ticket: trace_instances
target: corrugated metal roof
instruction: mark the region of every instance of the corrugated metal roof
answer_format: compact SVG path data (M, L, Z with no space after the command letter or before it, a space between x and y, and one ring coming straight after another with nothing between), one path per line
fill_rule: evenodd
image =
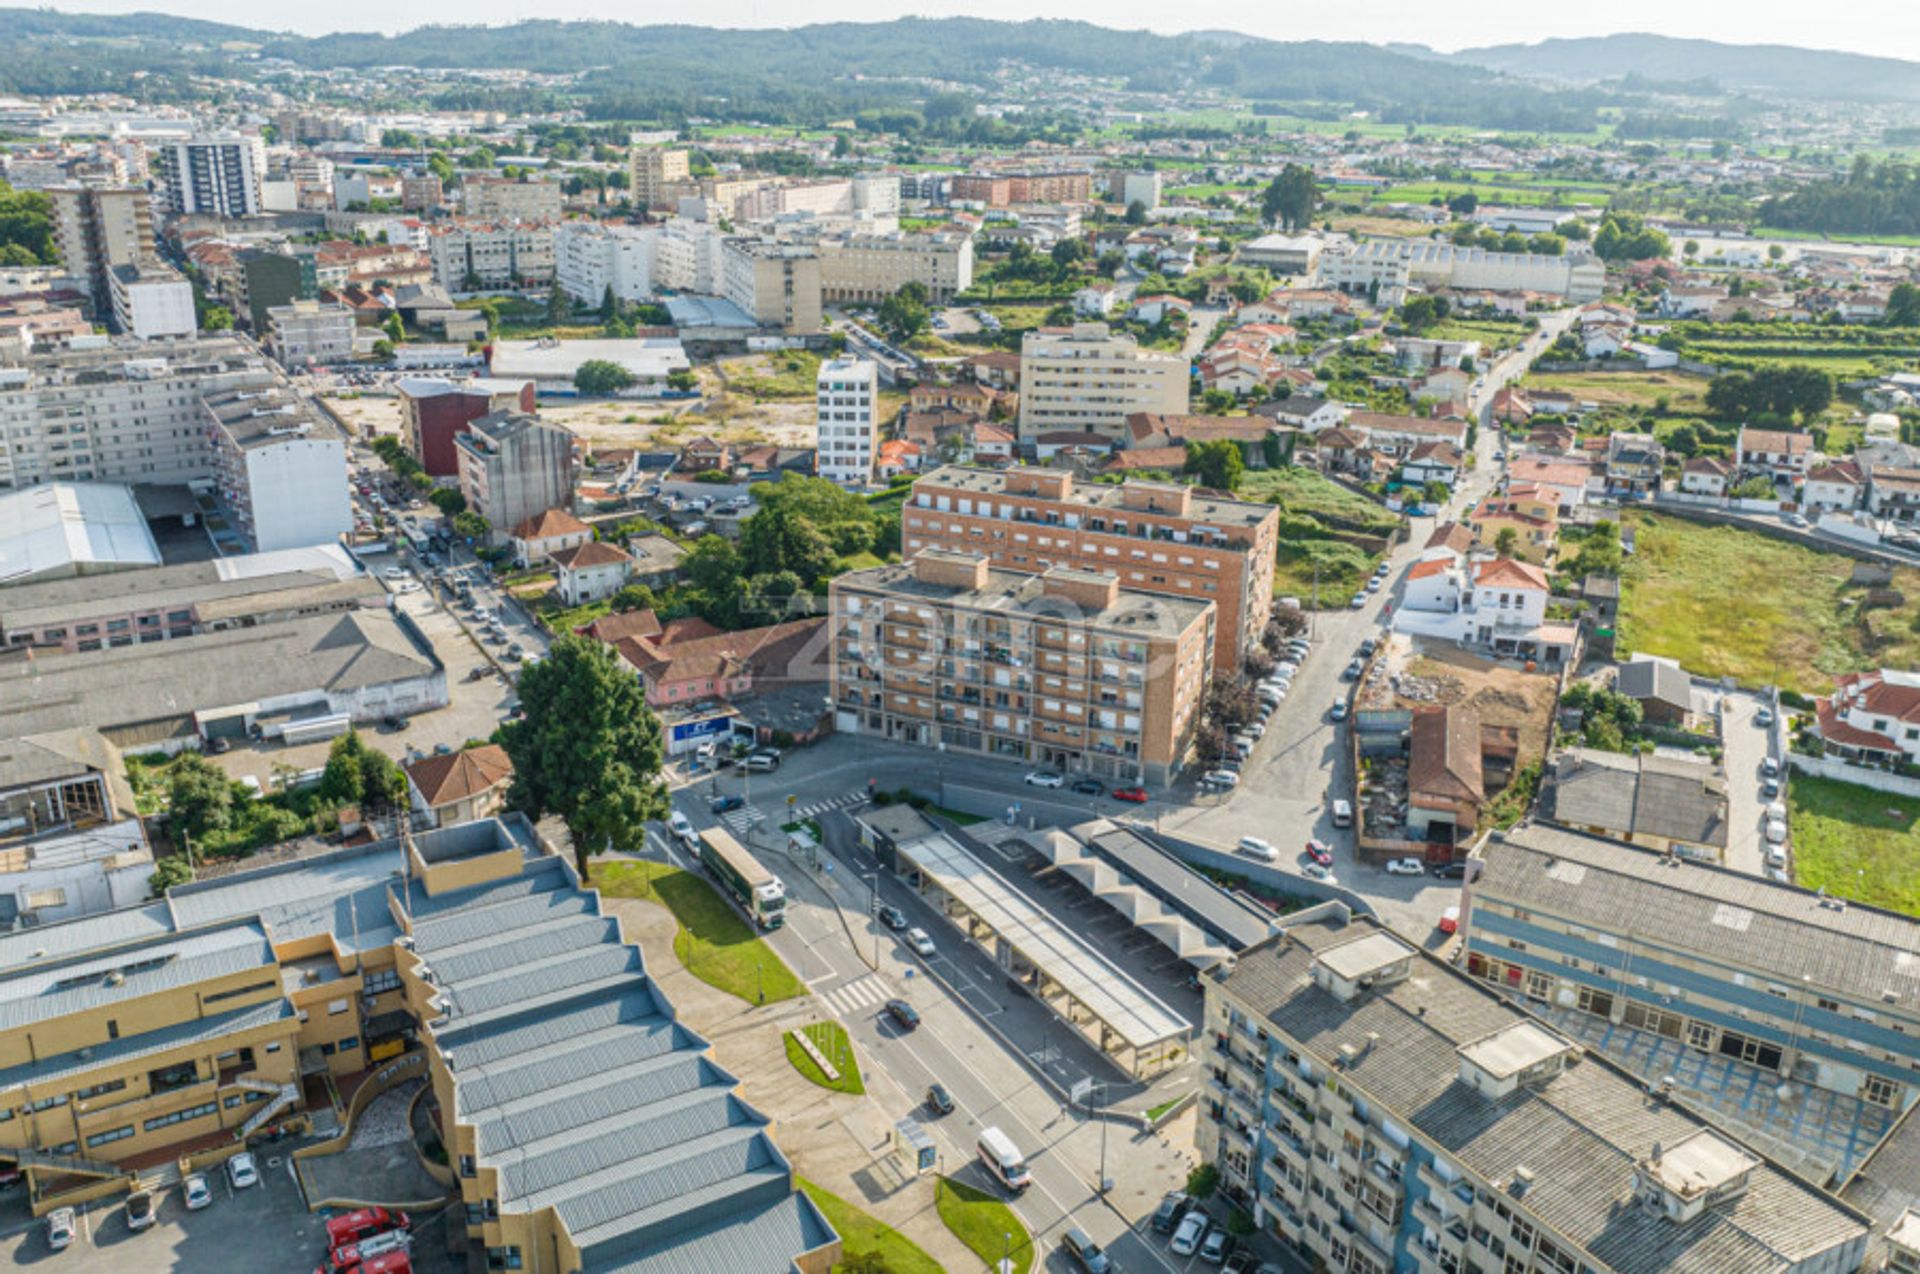
M584 1254L586 1268L598 1274L713 1274L717 1269L742 1274L789 1274L794 1256L832 1242L833 1232L811 1201L799 1193L744 1216L729 1216L657 1245L649 1243L644 1251L614 1254L595 1249Z
M458 1091L460 1115L469 1120L490 1109L560 1089L574 1082L598 1082L600 1076L616 1074L627 1068L676 1054L681 1050L705 1048L703 1042L669 1019L658 1016L650 1019L629 1022L575 1036L571 1048L553 1055L543 1051L527 1058L512 1058L487 1066L474 1066L464 1072Z
M223 1039L232 1034L273 1024L296 1014L289 1001L278 997L269 1002L183 1022L158 1030L123 1036L81 1050L41 1058L36 1062L0 1070L0 1092L22 1085L51 1083L113 1064L121 1064L177 1048Z
M0 975L0 1029L16 1029L75 1013L274 964L274 956L264 929L255 922L238 922L176 935L167 935L93 954L79 954L63 960L36 963Z

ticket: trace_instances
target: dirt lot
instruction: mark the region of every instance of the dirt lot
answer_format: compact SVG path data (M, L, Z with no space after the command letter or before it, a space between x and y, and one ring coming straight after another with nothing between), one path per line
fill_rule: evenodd
M1515 727L1519 732L1519 766L1544 757L1554 700L1555 677L1545 672L1527 673L1515 667L1484 660L1461 651L1436 646L1416 650L1401 637L1393 643L1388 661L1396 679L1393 685L1394 702L1403 707L1466 704L1478 714L1483 724Z
M738 395L724 394L700 402L598 401L581 403L547 400L539 404L540 417L575 432L587 445L644 448L677 446L702 433L733 443L767 442L785 446L812 446L816 437L813 400L758 403ZM363 397L355 399L329 398L326 402L363 437L369 433L398 433L400 413L397 400L385 397Z

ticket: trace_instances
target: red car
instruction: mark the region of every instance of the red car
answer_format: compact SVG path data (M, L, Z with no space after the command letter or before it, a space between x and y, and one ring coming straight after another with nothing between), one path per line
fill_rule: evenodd
M1149 795L1145 789L1140 787L1115 788L1111 794L1114 799L1132 803L1146 803L1149 799Z
M1331 866L1333 862L1333 856L1329 846L1316 839L1307 841L1306 851L1313 861L1322 866Z

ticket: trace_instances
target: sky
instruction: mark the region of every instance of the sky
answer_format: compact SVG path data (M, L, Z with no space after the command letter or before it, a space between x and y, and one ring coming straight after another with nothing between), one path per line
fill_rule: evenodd
M505 24L529 18L618 20L638 24L681 22L734 27L794 26L827 21L880 20L903 15L980 17L1022 20L1038 16L1079 19L1121 29L1148 28L1165 34L1198 27L1234 30L1278 40L1346 40L1419 43L1447 51L1464 47L1638 31L1739 43L1779 43L1920 60L1920 26L1910 0L1833 0L1817 5L1721 0L1676 4L1671 0L1613 0L1605 5L1516 5L1507 0L1361 0L1344 4L1296 3L1283 8L1265 0L1215 0L1207 6L1170 6L1159 0L972 0L962 3L924 0L706 0L690 7L665 4L622 5L597 0L417 0L402 6L382 0L331 0L326 4L261 4L251 0L55 0L55 9L104 13L155 10L249 26L316 34L342 30L397 31L428 23Z

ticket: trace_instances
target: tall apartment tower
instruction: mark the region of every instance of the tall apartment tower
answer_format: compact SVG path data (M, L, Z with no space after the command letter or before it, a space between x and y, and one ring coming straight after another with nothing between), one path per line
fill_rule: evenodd
M876 414L878 368L872 361L844 356L822 363L817 376L817 466L819 475L843 485L866 486L871 480L877 443Z
M257 136L221 134L196 136L164 146L160 154L168 211L182 215L193 214L233 218L257 215L263 210L261 185L266 169L264 142Z
M1047 432L1090 433L1117 440L1125 437L1127 416L1136 412L1183 414L1188 408L1190 367L1182 355L1141 349L1133 336L1113 333L1105 323L1082 323L1066 329L1041 329L1026 334L1021 351L1020 437L1027 442Z
M576 465L573 433L527 414L502 410L473 420L466 432L456 434L454 442L460 489L469 506L492 524L494 543L502 543L511 528L550 509L573 510Z
M52 205L55 239L68 274L86 281L93 298L95 315L103 316L111 311L111 271L120 266L138 267L156 259L149 193L142 187L107 187L59 186L45 191Z
M631 152L629 168L631 198L637 203L654 207L667 203L673 196L672 187L690 180L689 154L686 150L636 145Z

